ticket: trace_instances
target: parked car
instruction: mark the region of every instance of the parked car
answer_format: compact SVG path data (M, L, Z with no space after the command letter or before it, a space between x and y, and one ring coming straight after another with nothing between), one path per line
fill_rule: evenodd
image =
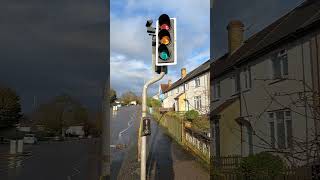
M38 141L35 135L36 134L26 134L23 139L23 142L27 144L36 144Z

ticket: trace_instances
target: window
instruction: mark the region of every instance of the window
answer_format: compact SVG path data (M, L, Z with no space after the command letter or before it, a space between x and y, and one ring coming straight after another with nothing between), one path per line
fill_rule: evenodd
M201 96L196 96L195 95L194 100L195 109L200 110L202 106L201 101Z
M195 87L199 87L200 85L200 78L198 76L195 80Z
M277 56L272 59L273 78L274 79L278 79L285 78L288 74L288 62L287 53L284 49L277 54Z
M184 86L180 86L180 91L183 92L184 92Z
M277 111L269 113L269 117L270 121L269 120L270 130L271 146L274 148L284 149L287 148L291 148L292 146L292 126L291 111L285 110L279 110L281 111Z
M188 90L189 88L189 86L187 82L185 85L185 90Z
M232 80L233 86L233 93L235 93L235 94L239 92L240 90L240 77L238 73L232 77L233 82Z
M251 67L249 66L247 67L245 67L244 70L244 88L246 89L250 89L252 84L251 79Z
M173 94L173 91L170 91L170 96L174 95Z
M176 88L176 94L180 93L179 92L179 88L180 87Z
M217 99L221 97L220 80L219 82L216 82L214 88L214 98Z

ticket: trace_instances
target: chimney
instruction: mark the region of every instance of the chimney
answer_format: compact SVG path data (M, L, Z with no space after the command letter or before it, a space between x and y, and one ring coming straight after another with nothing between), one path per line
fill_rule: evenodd
M237 20L233 20L231 21L230 21L227 27L228 33L228 50L229 54L231 54L242 45L243 41L244 29L244 25L241 21Z
M181 71L181 79L183 79L187 74L186 68L182 68Z
M169 80L168 81L169 88L171 86L172 82L173 81Z

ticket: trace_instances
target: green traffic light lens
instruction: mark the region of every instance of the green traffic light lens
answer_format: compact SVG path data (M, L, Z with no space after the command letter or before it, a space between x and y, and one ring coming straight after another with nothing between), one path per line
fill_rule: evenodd
M169 56L166 52L161 52L160 54L160 58L164 60L166 60L170 57Z

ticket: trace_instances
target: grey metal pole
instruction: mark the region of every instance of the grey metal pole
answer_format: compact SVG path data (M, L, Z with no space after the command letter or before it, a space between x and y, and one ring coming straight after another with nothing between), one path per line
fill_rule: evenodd
M142 101L142 116L140 124L142 124L142 119L147 116L147 91L149 86L160 80L164 77L165 73L166 72L161 72L159 76L154 77L145 84L143 88ZM146 146L147 138L146 136L142 136L141 139L141 157L140 161L141 165L141 170L140 179L142 180L146 180L146 167L147 151ZM141 129L140 130L141 132Z
M102 125L101 144L101 170L101 174L100 179L103 180L108 180L110 177L110 136L109 132L110 134L109 128L110 130L110 120L109 122L110 114L110 108L109 95L108 93L110 89L110 84L108 83L106 83L104 92L103 97L103 101L102 108L103 106L102 113L103 111L102 121ZM107 82L109 82L109 77L107 77Z

